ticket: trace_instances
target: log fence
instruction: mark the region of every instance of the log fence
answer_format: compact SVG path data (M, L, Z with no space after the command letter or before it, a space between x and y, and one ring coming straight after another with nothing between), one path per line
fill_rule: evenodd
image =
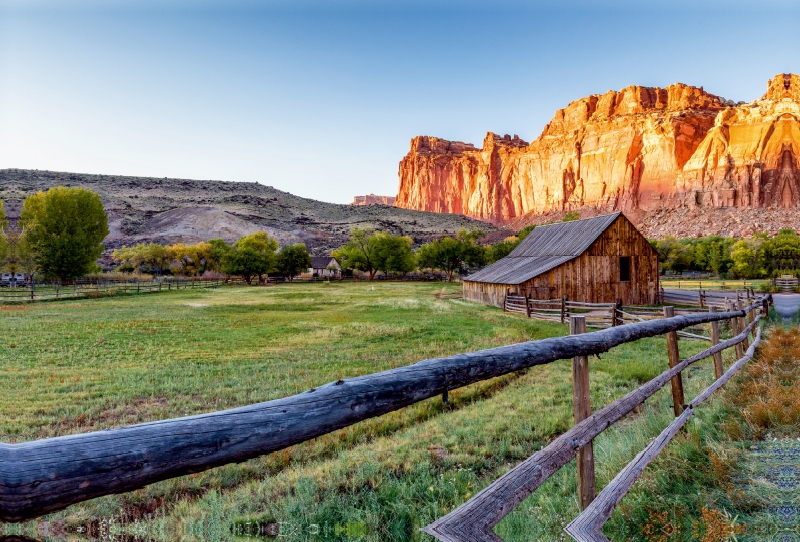
M0 521L17 522L35 518L96 497L131 491L156 482L268 454L354 424L437 396L446 400L448 390L563 359L573 358L576 425L450 514L423 529L443 541L500 541L491 528L582 449L581 502L588 508L594 500L594 458L586 448L597 435L637 407L693 363L740 343L755 327L761 316L754 316L755 305L742 310L688 314L621 325L585 333L585 316L570 315L574 334L423 361L395 369L334 382L289 397L222 411L105 430L13 444L0 444ZM686 328L744 317L751 313L750 323L742 332L676 364L662 374L626 396L592 413L588 390L589 365L586 358L631 341L673 333ZM758 345L759 334L747 354Z
M588 496L593 494L595 487L587 488L587 484L593 484L594 473L586 473L586 460L578 469L579 503L583 512L564 529L572 538L581 542L599 542L608 540L600 529L646 467L685 424L697 406L723 385L752 357L760 341L761 331L756 325L763 315L757 315L739 335L716 344L684 360L677 360L675 328L666 331L670 368L644 385L579 421L577 404L575 425L544 448L509 471L461 506L422 529L437 539L446 542L503 542L493 529L502 519L527 498L551 476L587 448L600 433L622 419L668 383L672 383L673 403L676 419L653 441L594 499L587 503ZM689 404L684 404L681 373L690 365L742 343L755 329L755 338L745 354L726 372ZM677 316L635 324L626 325L596 332L596 334L612 332L630 327L656 324L678 320L711 323L743 317L757 307L751 306L741 311L722 312ZM584 393L585 379L573 378L575 400ZM580 329L580 324L573 324L571 329ZM761 310L768 308L768 299Z
M171 280L167 281L146 281L128 282L110 281L88 282L77 282L66 284L35 284L24 287L12 287L0 289L0 302L13 303L76 298L92 298L117 295L151 293L176 290L197 289L215 289L224 284L222 280Z

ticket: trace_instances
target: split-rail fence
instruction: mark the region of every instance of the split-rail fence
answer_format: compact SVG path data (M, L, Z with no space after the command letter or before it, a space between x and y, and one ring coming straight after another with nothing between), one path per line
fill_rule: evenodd
M672 316L671 307L665 307L666 318L620 325L585 334L585 318L571 316L572 335L528 342L435 359L424 360L408 366L326 384L293 396L233 409L112 429L14 444L0 444L0 521L21 522L97 497L135 490L148 484L264 455L436 396L447 397L448 390L555 361L572 358L576 425L535 455L526 460L456 510L423 529L444 542L500 541L491 528L574 456L579 455L580 502L586 507L594 500L594 466L591 441L610 425L616 423L666 384L672 381L675 412L681 421L690 416L696 405L722 384L751 356L760 338L760 330L751 346L747 341L760 316L755 316L756 309L768 310L769 298L762 303L729 311ZM588 356L602 353L620 344L666 334L670 368L653 380L592 414L588 391ZM692 363L713 356L718 379L705 393L686 405L683 397L681 372ZM702 324L710 324L714 343L711 348L684 360L679 360L677 331ZM637 469L658 450L648 446L648 455L625 473L622 482L612 482L613 496L604 491L597 500L604 511L612 507L637 475ZM720 351L735 346L740 360L724 374ZM730 320L735 336L719 343L718 324ZM575 529L592 530L581 522ZM586 537L577 540L606 540Z

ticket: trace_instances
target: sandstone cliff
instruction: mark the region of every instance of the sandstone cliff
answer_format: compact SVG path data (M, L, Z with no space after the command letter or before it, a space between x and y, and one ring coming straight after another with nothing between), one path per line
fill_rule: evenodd
M557 112L542 134L530 144L516 137L488 134L481 149L469 144L421 136L412 139L410 151L400 164L397 206L428 211L460 213L498 223L516 222L521 217L586 208L599 212L622 210L633 212L681 208L770 207L794 208L800 201L800 123L800 76L782 73L769 82L767 94L750 104L730 102L694 87L677 83L664 89L633 86L577 100Z

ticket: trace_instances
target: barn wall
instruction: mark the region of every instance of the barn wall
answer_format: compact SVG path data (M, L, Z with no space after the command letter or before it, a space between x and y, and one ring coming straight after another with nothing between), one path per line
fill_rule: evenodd
M562 265L519 285L492 284L464 281L464 298L502 307L504 298L509 289L513 292L539 299L559 298L565 295L571 300L600 303L609 303L621 299L624 304L656 304L658 297L659 282L658 269L658 256L647 241L628 219L621 214L583 254ZM631 257L631 281L619 282L619 260L621 256Z

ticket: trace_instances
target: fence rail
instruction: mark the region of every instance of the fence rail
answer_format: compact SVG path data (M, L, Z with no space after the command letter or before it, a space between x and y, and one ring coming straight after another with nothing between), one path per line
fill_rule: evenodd
M12 287L0 289L0 302L27 302L60 299L100 297L123 294L133 294L150 293L175 290L217 288L223 284L223 280L170 280L166 281L126 282L108 281L91 283L87 282L68 284L37 284L22 288Z
M330 383L294 396L233 409L106 430L15 444L0 444L0 520L10 522L24 521L100 496L131 491L152 483L267 454L311 439L470 384L557 360L603 353L615 346L647 337L662 335L695 325L745 317L745 310L720 313L689 314L613 327L586 334L546 339L423 361L404 367ZM594 414L575 428L581 433L568 432L576 441L558 438L547 449L557 446L564 462L599 431L593 424L599 419L612 423L634 408L629 401L616 403ZM656 379L662 386L689 364L687 360ZM730 340L711 348L728 348ZM504 516L510 509L501 503ZM756 325L754 320L743 334ZM458 540L484 540L475 537ZM634 392L638 398L645 392Z
M588 397L588 378L577 378L586 362L583 356L573 356L573 382L576 407L576 424L540 451L522 462L461 506L422 529L442 542L503 542L492 530L506 515L527 498L551 476L578 455L578 479L579 499L583 513L566 528L567 533L580 542L593 542L609 540L599 530L647 464L658 454L691 415L695 407L725 383L751 358L760 340L760 327L756 332L753 344L725 374L719 374L716 356L727 348L736 347L738 354L742 344L748 345L748 337L761 317L755 315L756 304L741 310L721 313L713 311L621 326L575 337L596 336L638 326L647 326L680 320L687 323L682 328L699 323L715 324L724 319L731 320L736 335L684 360L678 358L676 327L666 331L670 368L644 385L586 417L579 415L578 398L583 395ZM623 418L659 390L671 382L676 420L624 470L615 479L598 497L594 498L594 470L592 442L603 431ZM715 382L688 405L684 404L681 373L690 365L708 357L715 357ZM766 297L761 306L762 313L766 312L771 300ZM746 327L741 324L746 316L750 321Z

